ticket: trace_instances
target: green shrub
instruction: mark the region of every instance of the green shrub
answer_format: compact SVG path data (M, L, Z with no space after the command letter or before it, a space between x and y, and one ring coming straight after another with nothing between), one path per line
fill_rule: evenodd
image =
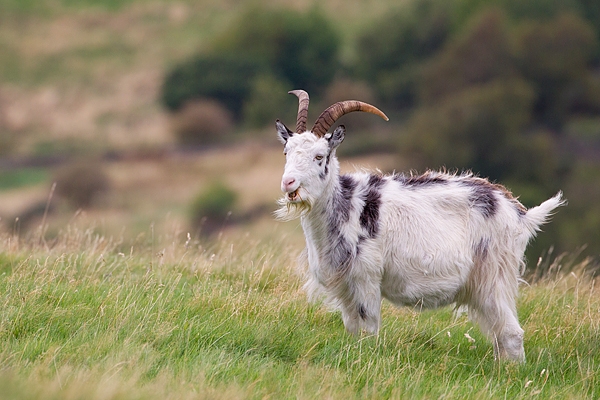
M240 18L232 24L232 28L216 40L213 47L214 51L234 54L255 60L266 66L281 80L290 82L293 87L306 90L310 93L317 94L329 84L339 66L338 55L340 44L339 36L325 16L316 10L303 14L293 10L252 7L242 14Z
M217 100L233 113L235 117L240 117L244 101L249 96L253 79L259 70L259 64L247 58L232 54L210 54L197 56L178 65L167 74L162 89L162 102L171 111L180 109L187 102L200 98L209 98Z
M328 20L321 14L315 11L303 15L287 10L275 10L260 8L250 8L223 35L216 39L212 49L209 53L198 55L177 65L166 75L162 91L162 102L171 111L179 109L188 101L198 98L211 98L217 100L233 113L236 119L240 119L245 112L251 120L249 125L258 125L258 119L272 116L263 114L264 107L256 103L265 96L264 78L274 76L274 81L287 83L284 88L279 85L284 93L295 88L301 88L317 95L331 81L338 66L339 39ZM275 89L267 88L269 92Z
M193 202L191 208L191 221L193 226L198 229L203 234L210 235L216 232L226 225L237 200L237 194L222 182L216 182L211 184L200 193Z

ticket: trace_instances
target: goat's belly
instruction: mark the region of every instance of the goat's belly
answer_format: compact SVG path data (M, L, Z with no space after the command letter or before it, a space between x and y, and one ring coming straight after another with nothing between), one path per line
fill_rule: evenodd
M384 276L381 287L382 296L394 304L398 305L415 307L420 308L435 308L445 306L454 303L457 295L464 285L464 279L460 276L428 276L424 274L420 277L410 277L398 275L388 275Z

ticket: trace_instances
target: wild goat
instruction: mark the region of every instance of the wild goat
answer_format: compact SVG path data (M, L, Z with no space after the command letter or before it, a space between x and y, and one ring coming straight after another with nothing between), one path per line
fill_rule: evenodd
M308 278L304 287L311 298L320 296L341 310L344 325L350 333L366 332L376 334L379 328L382 296L397 305L432 308L448 305L466 306L470 316L492 341L496 357L524 361L523 331L518 322L515 304L526 245L556 208L564 203L561 193L528 210L504 187L468 173L456 174L429 171L421 175L366 173L340 175L336 149L344 139L346 129L341 124L331 133L326 133L339 117L353 111L369 112L388 120L385 114L372 105L358 101L344 101L333 104L321 114L310 131L306 130L309 96L303 90L290 91L299 98L296 132L292 132L278 120L276 126L287 159L280 187L284 193L277 216L281 220L300 218L306 240Z

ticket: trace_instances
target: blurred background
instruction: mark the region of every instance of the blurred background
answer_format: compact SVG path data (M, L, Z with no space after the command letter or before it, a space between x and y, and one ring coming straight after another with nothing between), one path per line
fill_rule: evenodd
M0 229L19 236L43 236L48 240L75 223L126 241L168 230L208 240L217 233L241 232L268 237L286 229L301 238L297 223L279 224L272 219L284 160L273 126L277 117L293 128L298 100L286 92L302 87L311 95L310 121L314 120L325 107L339 100L358 99L375 104L391 118L388 124L366 114L342 117L349 134L339 153L345 170L353 170L352 164L382 169L386 172L445 168L454 171L468 170L509 187L528 208L563 190L568 202L527 253L532 263L549 248L593 256L600 254L600 3L596 0L290 0L177 0L0 0Z

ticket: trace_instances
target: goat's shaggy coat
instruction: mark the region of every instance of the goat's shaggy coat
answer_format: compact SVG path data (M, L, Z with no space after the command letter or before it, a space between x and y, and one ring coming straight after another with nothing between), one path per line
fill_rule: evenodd
M321 297L341 310L344 324L348 331L377 333L380 323L380 311L382 296L395 304L424 308L432 308L452 304L467 307L470 316L491 339L497 356L524 361L523 332L518 322L515 301L527 243L556 208L563 203L560 194L527 211L504 187L469 174L454 175L442 172L430 172L420 175L386 175L364 172L340 175L335 150L344 138L345 130L343 126L321 137L311 132L293 133L278 121L277 126L280 139L285 146L286 164L282 180L282 191L286 194L282 199L278 217L285 220L300 217L305 236L308 270L305 288L311 298Z

